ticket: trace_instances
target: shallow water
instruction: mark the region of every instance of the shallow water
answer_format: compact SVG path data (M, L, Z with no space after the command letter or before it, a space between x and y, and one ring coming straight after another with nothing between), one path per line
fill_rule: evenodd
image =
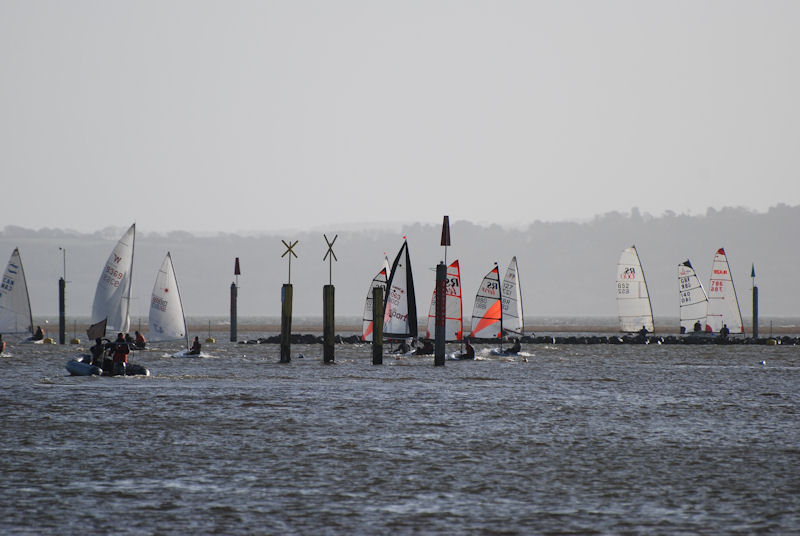
M477 348L483 357L473 362L448 361L445 367L432 367L432 357L386 358L383 366L372 366L370 346L337 345L335 366L321 364L321 346L292 346L293 362L280 365L277 345L204 344L211 358L171 358L177 346L136 353L130 360L150 367L152 377L69 377L63 366L76 347L12 345L0 360L0 397L2 404L0 510L0 533L13 534L279 533L283 534L426 533L570 534L613 533L784 533L800 531L800 349L780 346L526 346L522 357L488 357L488 348Z

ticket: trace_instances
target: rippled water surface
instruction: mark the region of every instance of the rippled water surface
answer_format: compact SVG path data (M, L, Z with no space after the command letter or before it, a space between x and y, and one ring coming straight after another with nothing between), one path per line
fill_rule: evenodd
M472 362L448 361L445 367L434 367L431 357L396 358L386 355L383 366L372 366L370 346L337 345L335 365L321 364L321 346L292 346L293 363L280 365L278 346L221 343L203 346L214 358L170 358L177 347L138 352L130 360L148 366L151 377L108 378L67 376L64 364L76 347L12 345L0 360L0 397L2 401L0 531L4 534L81 534L222 533L226 534L549 533L783 533L800 531L800 348L778 346L529 346L513 359L487 356Z

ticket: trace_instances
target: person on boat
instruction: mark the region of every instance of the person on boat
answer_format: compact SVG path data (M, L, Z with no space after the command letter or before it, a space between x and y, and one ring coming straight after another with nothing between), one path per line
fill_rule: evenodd
M124 336L124 341L130 345L135 343L135 339L129 333L125 333Z
M513 340L514 341L513 345L510 348L503 350L504 353L509 354L516 354L520 352L521 350L521 345L519 339L515 337Z
M201 345L197 336L196 336L193 341L192 345L188 353L190 355L199 355L201 352Z
M102 368L104 354L106 349L107 345L103 343L101 338L95 338L95 344L90 349L92 360L91 364Z
M144 337L139 331L135 331L135 335L134 346L138 349L144 349L146 346L146 341Z
M645 335L646 337L649 332L645 326L643 325L641 329L638 332L638 334L644 337Z
M0 355L4 351L6 346L6 342L2 339L2 334L0 334Z
M727 324L723 324L723 326L720 330L719 335L722 339L727 339L727 338L730 333L729 328L728 330Z
M461 360L469 360L475 358L475 353L474 349L470 343L469 337L464 337L465 351L457 355L456 357Z
M397 353L403 353L403 354L408 352L411 350L411 346L408 341L409 340L403 339L398 346L395 351Z
M36 330L32 338L32 340L38 341L39 340L43 340L45 336L44 333L43 328L42 330L41 326L37 326Z
M430 355L434 353L434 346L430 340L425 340L421 348L417 348L415 352L416 355Z
M699 320L697 321L696 321L693 327L694 334L695 333L700 333L702 330L702 326Z
M118 333L114 346L112 357L113 365L113 375L125 375L126 373L127 359L130 349L123 334L124 333Z

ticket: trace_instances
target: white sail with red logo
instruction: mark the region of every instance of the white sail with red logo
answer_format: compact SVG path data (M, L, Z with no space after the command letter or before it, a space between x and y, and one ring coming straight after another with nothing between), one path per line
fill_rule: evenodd
M122 236L113 249L102 271L97 285L92 309L91 324L93 324L107 320L106 328L110 331L127 332L130 324L130 299L135 233L135 222Z
M516 256L513 256L504 277L502 287L502 323L505 334L512 334L518 336L522 336L524 326L522 301L517 260Z
M457 342L462 340L463 336L462 303L462 298L459 261L455 260L447 268L446 291L445 338L446 342ZM436 289L434 287L428 318L427 327L425 339L434 339L435 329L436 297Z
M386 297L386 287L388 276L390 270L388 262L388 258L384 257L384 265L380 272L374 277L370 285L366 298L362 322L362 341L373 341L373 335L374 325L373 318L373 288L382 288L384 292L384 300Z
M151 342L182 340L188 345L188 336L186 328L185 317L177 281L170 253L168 252L157 275L151 297L149 317L149 338Z
M651 304L644 274L637 249L635 245L623 250L618 263L617 272L617 301L620 330L624 332L638 332L643 328L650 332L654 332L654 324Z
M483 279L475 298L472 317L471 338L501 338L503 333L503 321L501 288L498 267L496 265Z
M708 294L708 306L707 325L717 334L725 324L731 334L737 334L744 333L741 314L729 265L724 248L719 248L714 256Z
M694 327L699 321L702 331L705 327L708 308L708 297L689 260L688 259L678 265L679 307L680 326L682 332L690 333L695 331Z
M416 305L413 279L407 240L403 244L395 259L387 283L387 294L384 313L384 326L383 331L384 339L395 340L412 338L416 340L418 331Z

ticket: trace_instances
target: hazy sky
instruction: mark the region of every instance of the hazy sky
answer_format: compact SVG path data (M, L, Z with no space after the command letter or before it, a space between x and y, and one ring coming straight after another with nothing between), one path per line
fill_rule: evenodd
M3 223L32 227L62 227L85 231L137 221L140 230L226 231L324 227L354 222L439 222L442 216L503 224L583 218L613 210L703 212L709 206L746 206L760 211L777 202L800 203L800 1L575 2L375 1L80 1L0 0L0 173L3 191Z

